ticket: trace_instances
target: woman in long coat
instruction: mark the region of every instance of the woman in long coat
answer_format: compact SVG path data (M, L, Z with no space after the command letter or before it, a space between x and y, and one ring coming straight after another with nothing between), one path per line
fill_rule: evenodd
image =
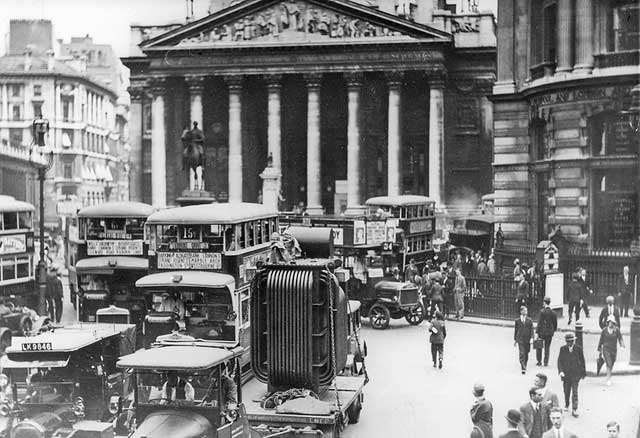
M607 326L602 330L598 346L599 353L603 356L607 370L607 385L611 386L611 380L612 370L616 360L618 343L623 350L625 348L624 343L620 329L616 326L616 321L613 315L610 315L607 319Z

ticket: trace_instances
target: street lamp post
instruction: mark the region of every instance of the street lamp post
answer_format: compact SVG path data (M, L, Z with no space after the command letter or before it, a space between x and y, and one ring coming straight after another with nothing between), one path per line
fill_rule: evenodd
M40 115L38 118L33 121L32 128L33 141L29 153L29 161L33 168L37 171L39 183L39 238L40 242L39 255L40 259L37 266L38 272L38 315L45 315L46 275L45 248L44 243L44 185L47 171L52 167L53 161L53 151L46 152L46 136L49 130L49 122Z

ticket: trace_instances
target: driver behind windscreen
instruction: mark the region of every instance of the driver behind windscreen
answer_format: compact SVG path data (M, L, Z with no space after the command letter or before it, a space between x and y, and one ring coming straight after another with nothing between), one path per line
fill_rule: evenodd
M180 297L179 293L177 291L173 291L170 293L165 291L162 295L163 299L158 309L159 312L171 312L176 313L181 321L185 316L185 307L183 302Z
M164 400L165 402L179 400L194 401L195 397L195 392L193 386L188 381L178 376L177 371L168 371L167 376L167 380L162 387L160 398Z

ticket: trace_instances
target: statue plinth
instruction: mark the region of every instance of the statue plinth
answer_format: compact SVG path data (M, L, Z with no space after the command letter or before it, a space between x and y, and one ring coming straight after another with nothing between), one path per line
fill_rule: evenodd
M216 199L213 193L203 190L183 190L180 197L176 199L177 204L181 206L195 205L202 204L206 204L216 202Z

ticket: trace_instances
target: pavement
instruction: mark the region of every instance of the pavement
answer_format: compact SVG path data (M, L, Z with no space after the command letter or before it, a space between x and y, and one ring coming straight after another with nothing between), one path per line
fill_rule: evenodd
M584 337L594 337L596 340L596 348L601 331L597 320L603 307L592 306L590 309L590 318L586 318L583 313L578 323L582 324ZM640 375L640 365L630 365L630 352L629 348L622 349L618 348L617 359L613 371L613 375ZM458 322L469 324L475 324L509 328L514 328L514 321L470 316L466 316ZM564 309L563 316L559 316L558 321L558 331L562 333L571 332L575 332L576 321L569 324L566 309ZM596 376L597 364L596 366L597 353L594 355L585 349L585 356L587 372L587 376ZM630 329L632 318L627 318L621 317L621 330L626 348L630 346ZM605 375L605 368L603 367L600 376ZM534 319L534 328L537 324ZM559 339L556 335L555 339Z
M364 388L364 405L359 424L348 426L341 438L414 437L443 437L460 438L469 436L472 426L469 416L469 410L474 401L471 391L474 383L481 382L486 386L486 396L493 406L494 438L507 431L505 415L509 409L518 408L529 400L528 393L537 372L544 372L548 377L548 387L558 395L562 405L564 401L562 385L555 363L562 340L557 335L551 346L551 362L549 367L536 367L533 351L525 376L521 374L518 362L518 349L513 344L513 328L446 321L447 336L444 348L444 367L440 370L432 367L429 348L427 325L411 326L403 320L392 320L388 330L372 330L367 318L362 318L362 339L366 340L368 351L366 363L371 382ZM613 376L613 386L605 385L605 378L586 377L579 385L579 418L573 418L569 413L564 416L565 427L581 438L606 437L606 422L616 419L621 425L620 438L635 438L640 416L640 375ZM584 340L586 353L594 355L598 336L588 334Z

